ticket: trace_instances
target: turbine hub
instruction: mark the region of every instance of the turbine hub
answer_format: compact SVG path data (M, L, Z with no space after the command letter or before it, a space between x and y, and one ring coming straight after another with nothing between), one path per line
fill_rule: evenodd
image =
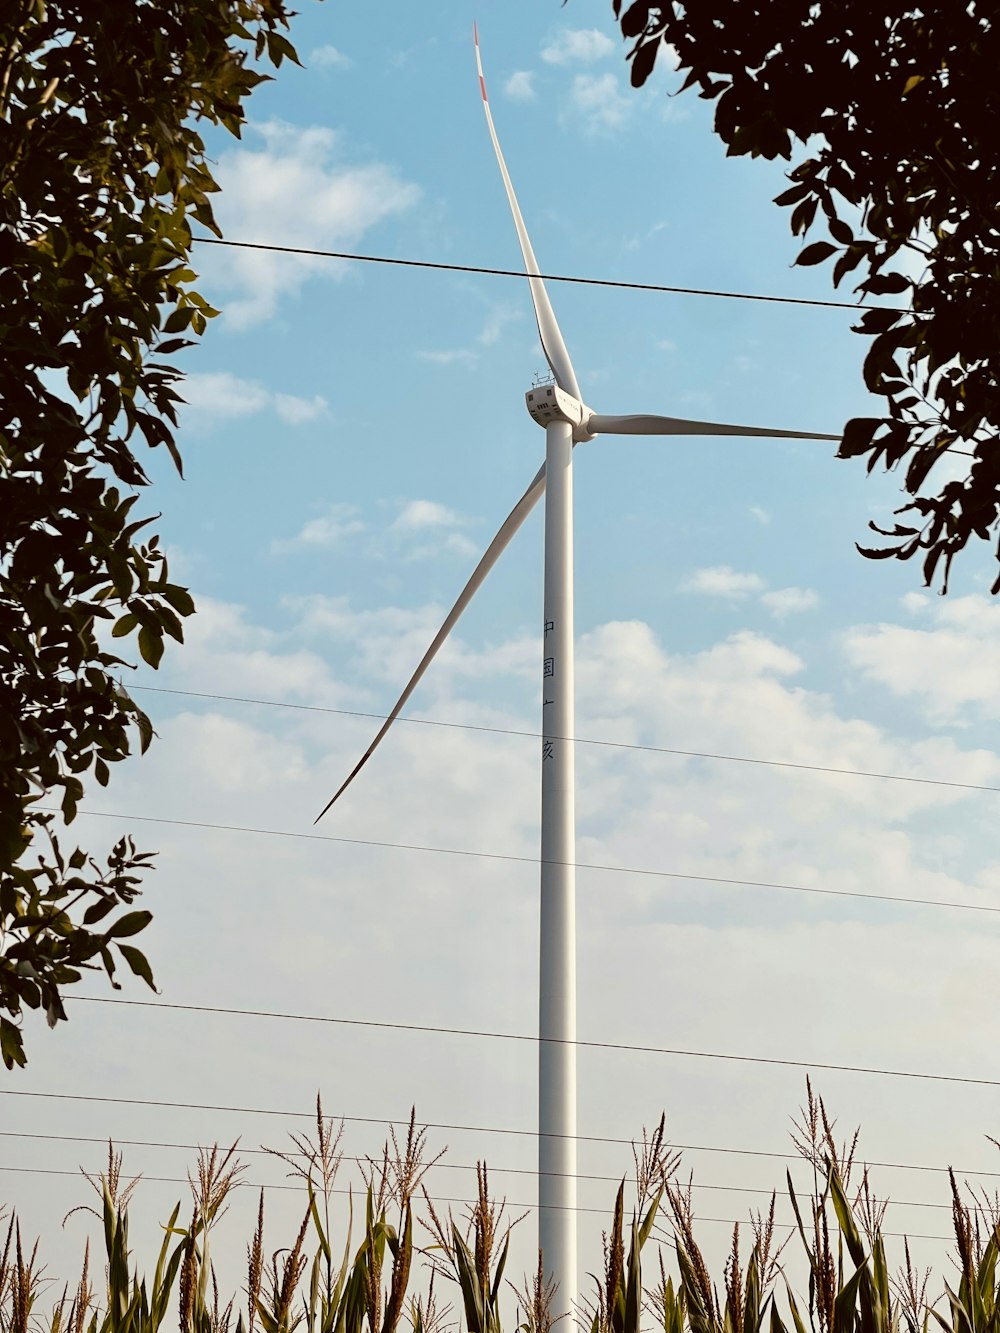
M575 442L587 441L595 437L587 428L593 414L591 409L555 384L535 384L524 396L528 412L536 423L543 427L557 420L565 421L573 427L573 438Z

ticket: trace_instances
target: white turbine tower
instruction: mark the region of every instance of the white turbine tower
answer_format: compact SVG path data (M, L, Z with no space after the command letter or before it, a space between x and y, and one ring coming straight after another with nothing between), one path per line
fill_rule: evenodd
M748 427L652 415L601 416L585 405L530 242L497 137L488 100L476 32L475 52L485 115L521 248L541 343L555 383L535 385L526 394L527 411L546 432L546 460L496 534L370 746L317 818L322 818L361 770L402 710L469 602L541 496L545 493L542 750L541 767L541 869L540 902L538 1170L539 1242L546 1273L556 1281L559 1309L572 1312L577 1301L575 859L572 452L575 444L602 434L753 437L840 441L838 435Z

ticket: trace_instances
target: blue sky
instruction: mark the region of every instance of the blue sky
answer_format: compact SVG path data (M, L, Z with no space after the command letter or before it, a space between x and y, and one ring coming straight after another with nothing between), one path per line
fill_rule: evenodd
M157 919L146 940L165 1001L527 1032L534 1029L537 871L532 865L135 822L132 815L303 833L369 741L372 720L300 707L376 713L388 709L483 548L542 460L543 436L524 411L523 394L542 365L526 286L510 279L200 249L205 293L225 311L188 362L184 483L154 459L161 534L202 608L185 644L135 684L298 705L293 709L145 692L160 738L149 757L88 798L79 836L99 845L126 828L162 854L146 895ZM725 160L702 101L672 97L669 70L633 92L607 0L380 6L378 11L308 2L292 32L307 69L286 68L254 97L243 143L215 136L220 220L229 238L514 269L520 256L479 104L471 35L476 17L497 127L543 272L828 299L826 274L793 268L780 165ZM852 543L900 502L899 482L835 460L824 444L607 438L576 450L579 733L587 739L996 785L999 633L985 552L964 559L947 600L920 591L918 569L862 561ZM982 1053L996 1046L995 916L583 870L579 876L581 1038L992 1077ZM593 746L579 748L579 860L589 863L1000 906L995 795ZM56 1034L30 1031L30 1064L11 1089L308 1110L318 1085L334 1114L448 1123L530 1129L534 1120L534 1051L524 1045L77 1004ZM663 413L830 432L869 407L847 312L553 284L549 290L587 400L597 411ZM402 725L319 831L333 837L537 856L537 743L529 736ZM802 1099L802 1070L581 1051L580 1133L626 1139L664 1111L679 1143L784 1152L787 1119ZM412 702L411 716L509 732L538 729L541 514L527 523ZM994 1090L822 1073L818 1085L876 1160L995 1170ZM6 1129L187 1144L222 1139L275 1143L296 1122L219 1113L17 1100ZM456 1167L486 1155L510 1199L531 1204L533 1158L530 1139L437 1131ZM8 1174L6 1197L47 1233L81 1193L73 1178ZM783 1162L701 1152L685 1157L703 1185L752 1190L782 1183ZM9 1138L8 1165L97 1168L100 1147ZM943 1175L886 1171L878 1185L900 1199L947 1204ZM125 1168L183 1177L182 1152L128 1148ZM629 1168L628 1148L582 1144L580 1171L611 1175ZM761 1195L704 1191L698 1209L707 1218L737 1219ZM944 1236L947 1213L913 1206L889 1214L895 1229ZM139 1192L148 1236L179 1188L150 1178ZM600 1219L586 1214L581 1271L597 1266ZM439 1194L468 1197L472 1173L438 1170ZM612 1184L581 1182L582 1206L610 1208ZM349 1124L348 1151L374 1151L377 1129ZM521 1225L515 1263L531 1266L533 1220ZM60 1237L52 1267L70 1263L81 1235ZM727 1228L707 1221L706 1242L724 1252ZM298 1207L275 1195L275 1228ZM281 1179L253 1158L253 1180Z

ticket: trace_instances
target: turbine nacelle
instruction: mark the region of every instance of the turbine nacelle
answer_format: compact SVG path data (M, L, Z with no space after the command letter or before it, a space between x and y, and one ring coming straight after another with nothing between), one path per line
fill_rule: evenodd
M555 383L534 385L525 395L527 410L535 422L544 428L554 421L565 421L573 427L573 441L580 442L591 440L595 435L588 430L588 423L594 414L590 408Z

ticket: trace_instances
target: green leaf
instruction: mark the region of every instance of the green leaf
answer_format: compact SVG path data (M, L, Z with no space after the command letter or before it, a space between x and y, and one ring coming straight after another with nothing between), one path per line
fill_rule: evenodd
M148 749L155 734L151 723L147 715L141 711L137 711L134 715L133 719L140 734L140 752L145 753Z
M811 187L805 183L799 183L786 190L778 196L774 198L773 202L779 206L789 206L798 203L808 195Z
M163 330L167 333L176 333L184 331L190 325L195 311L189 306L183 306L173 310L164 323ZM164 349L158 348L159 352Z
M822 262L836 252L836 246L828 242L821 241L810 244L796 257L795 264L799 266L813 266Z
M84 923L88 925L95 924L116 908L116 900L109 895L92 904L86 909L83 918Z
M144 954L138 949L133 946L118 944L118 949L128 964L133 974L143 979L152 990L156 990L151 968Z
M163 651L163 641L161 636L152 632L148 626L144 625L139 629L138 644L141 655L145 662L152 668L157 668L162 657Z
M126 613L117 621L112 630L112 638L118 638L125 637L133 632L138 623L138 619L133 613Z
M839 1226L847 1244L849 1253L856 1266L862 1265L867 1257L867 1252L840 1177L839 1172L834 1165L830 1170L829 1183L830 1193Z
M162 595L181 616L189 616L195 612L195 606L192 596L186 588L176 585L168 585L161 590Z
M899 273L883 273L875 275L859 285L859 290L875 295L894 294L902 293L915 286L912 280Z
M136 910L128 913L117 919L105 933L105 939L110 940L133 935L140 932L148 926L152 919L152 913L144 910Z
M849 420L845 425L841 442L836 455L840 458L850 458L866 452L870 448L873 435L884 423L885 419L862 417Z
M8 1019L0 1017L0 1051L5 1067L9 1070L15 1066L24 1067L26 1063L26 1056L24 1051L22 1035L20 1029Z
M876 560L883 560L896 557L898 553L898 548L894 547L880 548L870 548L864 547L859 543L854 544L859 553L867 559Z

